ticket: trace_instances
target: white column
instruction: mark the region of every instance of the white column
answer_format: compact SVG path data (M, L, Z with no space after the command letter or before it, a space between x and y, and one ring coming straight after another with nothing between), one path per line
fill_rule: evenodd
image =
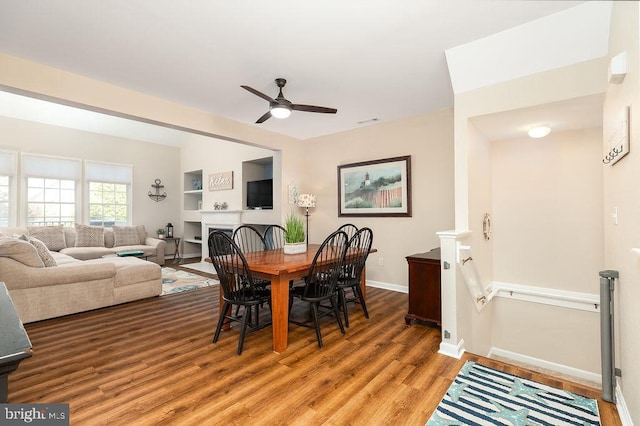
M441 255L441 296L442 316L441 320L442 332L442 340L440 346L439 353L459 359L465 351L464 344L464 340L458 336L457 285L458 274L457 267L457 242L461 239L467 237L471 231L460 231L450 230L436 233L440 237Z

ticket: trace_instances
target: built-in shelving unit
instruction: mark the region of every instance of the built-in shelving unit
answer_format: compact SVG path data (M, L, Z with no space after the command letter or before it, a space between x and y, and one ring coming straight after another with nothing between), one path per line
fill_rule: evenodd
M201 216L203 188L203 174L202 170L184 172L183 187L183 234L182 238L183 244L183 255L187 256L201 253L202 240L195 237L201 237Z

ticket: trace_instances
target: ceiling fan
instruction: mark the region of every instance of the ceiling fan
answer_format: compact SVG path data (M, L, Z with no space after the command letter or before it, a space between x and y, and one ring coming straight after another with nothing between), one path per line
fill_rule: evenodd
M245 85L242 85L241 87L254 94L268 101L270 106L268 111L257 120L256 124L262 123L271 117L281 118L288 118L292 110L320 113L336 114L337 109L317 106L297 104L292 103L283 96L282 90L286 83L286 79L282 78L277 78L275 81L279 89L279 95L274 99L255 89Z

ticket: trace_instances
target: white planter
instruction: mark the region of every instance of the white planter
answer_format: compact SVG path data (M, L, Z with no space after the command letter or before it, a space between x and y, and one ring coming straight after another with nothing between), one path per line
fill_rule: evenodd
M283 249L285 254L298 254L305 253L307 250L307 246L305 242L300 242L302 243L285 243Z
M159 236L158 234L158 239L164 239L165 237L165 235L164 234L160 234Z

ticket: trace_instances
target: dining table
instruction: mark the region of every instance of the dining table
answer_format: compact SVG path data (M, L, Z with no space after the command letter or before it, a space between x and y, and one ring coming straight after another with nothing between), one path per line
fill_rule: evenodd
M273 342L273 352L282 353L288 348L288 320L289 298L289 281L305 277L308 273L320 244L309 244L306 252L298 254L285 254L283 249L276 249L243 253L253 277L271 281L271 307ZM366 295L366 267L362 270L360 286L362 290L363 299ZM223 306L223 294L221 290L219 306ZM370 252L376 252L373 248Z

